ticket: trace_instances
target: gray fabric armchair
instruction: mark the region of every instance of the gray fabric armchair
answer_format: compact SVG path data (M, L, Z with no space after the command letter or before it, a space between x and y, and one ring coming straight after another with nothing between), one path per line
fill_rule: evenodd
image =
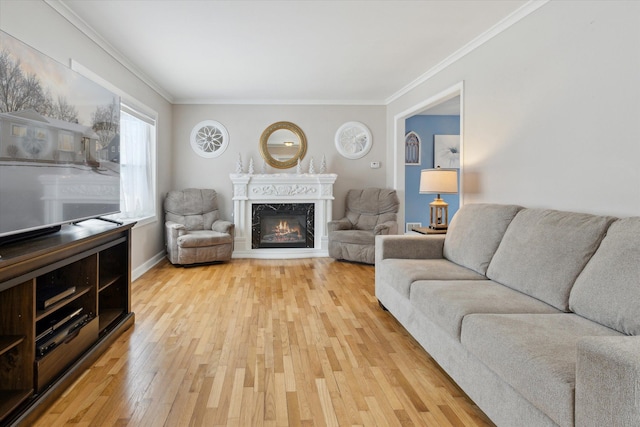
M347 192L345 218L328 222L328 251L330 257L340 260L345 260L371 264L375 264L375 235L397 234L398 230L397 219L397 214L399 207L399 201L395 190L374 188L369 188L362 190L351 189Z
M173 264L187 265L225 261L230 260L233 248L234 226L232 222L221 220L219 214L216 191L211 189L190 189L170 191L164 200L165 222L165 240L168 260Z

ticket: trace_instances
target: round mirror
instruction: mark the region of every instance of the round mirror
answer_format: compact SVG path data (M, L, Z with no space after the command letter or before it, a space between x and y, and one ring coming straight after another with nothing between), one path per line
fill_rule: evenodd
M296 125L290 122L278 122L271 125L262 133L260 141L260 148L261 154L266 163L275 168L284 169L292 167L296 165L298 160L302 160L306 153L307 145L306 138L302 130Z

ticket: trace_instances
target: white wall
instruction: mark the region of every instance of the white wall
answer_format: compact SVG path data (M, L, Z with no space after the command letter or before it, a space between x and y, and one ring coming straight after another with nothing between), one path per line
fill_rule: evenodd
M385 170L392 165L385 160L386 144L385 106L370 106L246 105L174 105L174 113L172 154L173 158L172 185L177 189L192 187L208 187L216 189L219 195L219 203L225 218L230 220L233 209L232 188L229 174L234 172L239 153L246 172L250 157L254 162L255 173L260 173L263 163L259 149L260 137L265 128L278 121L289 121L299 126L306 135L308 146L307 153L302 163L303 171L308 171L309 160L313 157L316 173L319 168L322 156L326 156L327 172L338 174L334 190L334 218L344 215L344 201L348 188L385 187ZM193 126L204 120L215 120L224 125L230 136L229 146L221 156L216 158L201 158L191 148L189 139ZM342 157L335 148L334 139L336 130L346 121L359 121L367 125L373 136L372 150L361 159L351 160ZM295 168L282 170L268 167L267 173L295 173ZM381 169L370 169L370 161L380 161Z
M50 6L41 1L0 0L0 29L65 65L69 66L71 58L158 113L158 171L166 171L171 169L170 153L172 112L171 105L100 48ZM144 264L160 253L164 251L161 216L158 221L142 226L137 226L133 229L132 250L132 270L145 268ZM158 193L166 192L170 185L171 176L161 172L158 177ZM160 197L158 199L158 212L161 213Z
M411 91L389 104L387 112L387 129L390 142L388 155L402 159L402 143L394 147L393 139L403 142L403 123L394 132L394 117L460 82L464 82L463 110L464 166L464 203L477 202L515 203L531 207L542 207L625 216L640 215L640 2L600 1L551 1ZM397 179L399 192L404 192L404 167L399 164L397 177L389 167L387 182Z

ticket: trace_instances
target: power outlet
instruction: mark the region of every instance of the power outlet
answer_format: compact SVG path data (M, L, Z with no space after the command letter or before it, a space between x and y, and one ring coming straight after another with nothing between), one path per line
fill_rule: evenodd
M378 161L374 161L370 163L370 168L375 169L381 168L380 167L380 162Z

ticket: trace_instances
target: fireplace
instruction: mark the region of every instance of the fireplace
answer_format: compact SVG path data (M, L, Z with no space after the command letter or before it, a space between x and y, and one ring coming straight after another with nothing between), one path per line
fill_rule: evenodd
M252 249L271 248L314 248L314 203L264 203L262 204L252 204Z
M255 258L274 259L320 257L328 257L328 239L327 222L332 220L333 185L338 175L333 174L279 173L269 174L236 173L230 175L233 185L233 220L235 227L233 258ZM261 236L271 234L256 226L260 219L255 215L262 216L264 212L269 212L285 208L284 216L292 217L306 229L301 231L305 242L295 241L296 247L292 247L292 242L280 243L266 247L260 244ZM284 224L278 233L287 234ZM303 211L305 218L298 217ZM291 212L302 211L295 214ZM276 224L280 227L280 221Z

